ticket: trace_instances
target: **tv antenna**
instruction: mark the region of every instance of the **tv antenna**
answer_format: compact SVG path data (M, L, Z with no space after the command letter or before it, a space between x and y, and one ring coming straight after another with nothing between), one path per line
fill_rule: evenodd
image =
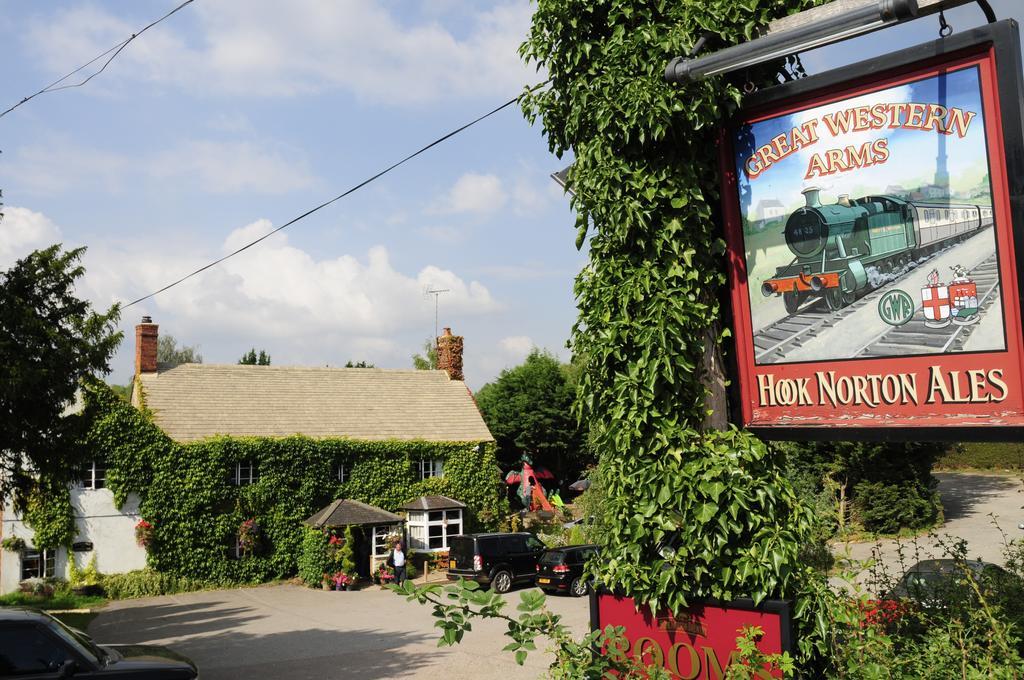
M435 301L435 330L434 337L435 343L437 342L438 332L438 303L440 294L450 292L450 289L433 289L428 286L423 293L426 295L434 295Z

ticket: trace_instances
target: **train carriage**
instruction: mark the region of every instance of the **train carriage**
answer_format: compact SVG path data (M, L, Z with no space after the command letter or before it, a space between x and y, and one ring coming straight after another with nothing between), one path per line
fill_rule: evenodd
M765 296L782 296L786 311L793 314L809 298L822 297L830 309L839 309L853 302L863 290L880 286L911 262L992 224L992 207L983 205L911 200L889 195L870 195L851 201L847 195L841 195L835 204L821 205L818 188L804 189L805 206L790 214L784 229L785 240L795 259L788 265L778 268L774 276L763 283L761 289Z

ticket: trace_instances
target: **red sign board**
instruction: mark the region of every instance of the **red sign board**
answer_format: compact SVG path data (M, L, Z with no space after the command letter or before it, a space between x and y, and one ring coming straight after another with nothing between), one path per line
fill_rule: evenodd
M888 438L901 431L904 438L1019 440L1024 432L1024 345L1021 328L1024 245L1024 128L1021 121L1021 58L1016 23L1002 22L939 41L773 88L752 97L722 138L723 206L726 223L737 380L733 398L741 424L768 438Z
M771 601L756 607L747 599L725 604L696 604L675 613L661 612L655 617L647 606L637 608L633 599L604 592L591 594L591 629L602 629L609 625L624 627L627 644L620 651L645 664L662 667L675 677L687 680L721 680L736 653L736 640L744 627L759 626L765 633L757 645L766 655L790 651L790 632L789 609L787 603ZM770 673L766 668L762 673L764 678L781 677L781 672Z

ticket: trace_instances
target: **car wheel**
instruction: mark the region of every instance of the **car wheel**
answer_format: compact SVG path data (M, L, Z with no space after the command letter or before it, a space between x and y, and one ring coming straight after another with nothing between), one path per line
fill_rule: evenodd
M580 597L586 595L588 592L588 585L582 577L573 580L570 587L571 594L575 597Z
M506 593L511 589L512 583L512 575L507 571L499 571L494 576L491 584L494 591L498 593Z

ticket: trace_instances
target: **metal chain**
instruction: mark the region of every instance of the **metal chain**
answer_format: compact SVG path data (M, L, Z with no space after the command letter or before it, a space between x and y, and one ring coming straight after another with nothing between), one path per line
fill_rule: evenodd
M946 38L953 33L953 28L946 20L944 15L944 11L940 10L939 17L940 28L939 33L940 37Z

